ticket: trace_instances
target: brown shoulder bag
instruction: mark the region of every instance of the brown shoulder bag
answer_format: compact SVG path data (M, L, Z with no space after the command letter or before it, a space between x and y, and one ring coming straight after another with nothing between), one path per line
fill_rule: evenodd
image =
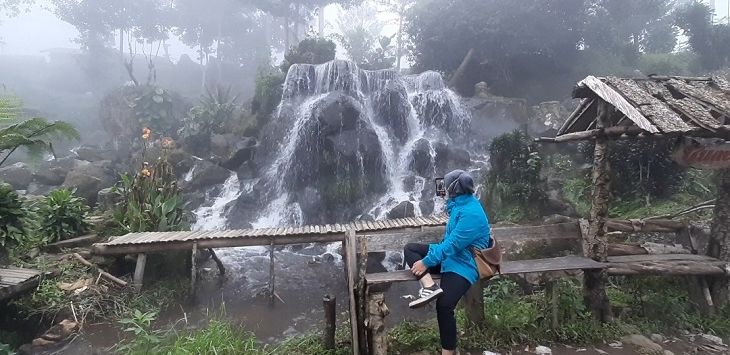
M472 248L472 252L476 263L479 274L479 280L487 280L500 273L500 266L502 259L502 252L497 240L493 238L492 247L485 249Z

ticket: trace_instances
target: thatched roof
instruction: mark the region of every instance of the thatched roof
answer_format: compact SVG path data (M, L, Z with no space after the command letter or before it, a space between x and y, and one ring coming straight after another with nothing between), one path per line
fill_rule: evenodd
M574 97L583 99L578 107L566 121L559 131L556 140L560 141L589 138L602 134L617 136L647 135L666 136L689 135L695 136L728 138L730 130L730 82L721 77L668 77L653 76L646 78L619 78L610 76L601 78L589 76L578 83L573 92ZM604 130L596 130L597 108L599 100L604 100L616 108L609 119L609 124Z

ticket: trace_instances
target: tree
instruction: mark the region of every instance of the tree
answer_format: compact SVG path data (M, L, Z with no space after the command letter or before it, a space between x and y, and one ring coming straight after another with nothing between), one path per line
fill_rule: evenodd
M16 150L23 147L31 156L36 158L45 152L53 153L52 141L56 139L80 139L79 134L74 127L67 123L61 121L49 122L43 118L37 117L18 122L17 119L21 110L21 103L17 98L11 97L0 98L0 165L1 167Z
M501 94L512 96L525 96L525 89L535 88L553 92L554 86L565 82L565 86L574 81L569 75L579 59L579 44L583 37L583 28L587 18L586 9L582 0L568 0L559 2L544 0L526 2L495 0L464 0L460 1L424 0L416 3L408 17L407 28L413 47L412 55L416 68L422 70L433 69L453 73L470 50L474 49L475 64L468 75L474 82L486 81ZM537 86L551 84L549 89Z
M691 47L700 57L700 61L703 67L708 70L714 70L726 65L730 62L730 25L726 24L712 24L712 11L710 7L702 2L695 0L682 7L677 11L676 20L677 24L689 38L689 43Z
M391 12L397 15L397 24L398 28L395 36L397 48L396 49L396 71L401 69L404 46L405 21L409 12L415 4L417 0L376 0L376 3L384 6Z
M372 5L368 3L340 11L339 15L336 21L336 26L340 33L334 36L347 52L351 60L358 64L361 68L368 69L383 69L392 68L395 61L395 57L391 47L392 37L381 36L385 24L378 16L377 9Z

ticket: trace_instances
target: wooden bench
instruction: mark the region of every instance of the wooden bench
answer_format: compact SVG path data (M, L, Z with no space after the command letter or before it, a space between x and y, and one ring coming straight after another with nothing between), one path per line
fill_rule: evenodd
M503 276L578 270L588 273L599 273L606 269L609 275L682 275L686 276L709 275L724 275L725 263L706 256L691 254L695 249L687 239L685 225L673 222L669 223L653 222L637 224L633 221L610 221L607 225L610 231L633 232L675 232L683 245L690 244L680 254L610 255L607 262L599 262L583 256L588 221L581 221L536 226L492 227L492 235L499 240L503 250L504 260L501 271ZM357 255L357 259L347 257L348 276L351 280L351 323L365 326L353 327L353 344L358 344L359 353L387 354L387 339L385 329L385 317L389 314L382 287L395 282L416 281L415 277L407 270L388 272L366 273L368 253L388 251L401 251L407 243L433 243L442 238L444 227L430 227L397 233L347 234L345 242L347 255ZM470 321L477 323L483 322L483 282L472 288L463 299L468 315L475 315ZM549 289L555 290L549 281L545 290L548 297L557 297ZM553 325L557 323L557 307L553 312ZM608 249L624 250L620 244Z

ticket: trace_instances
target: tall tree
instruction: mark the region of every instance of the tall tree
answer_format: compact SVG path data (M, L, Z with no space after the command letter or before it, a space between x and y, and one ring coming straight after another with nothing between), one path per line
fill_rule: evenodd
M392 38L382 35L385 23L379 16L375 6L368 3L341 10L335 22L338 32L335 36L348 53L348 56L362 68L375 70L392 68L395 60L391 44Z
M730 25L721 23L713 24L712 19L713 14L711 8L701 1L695 0L678 9L676 18L677 24L689 38L689 43L691 47L700 57L700 61L703 67L708 70L713 70L730 64Z

